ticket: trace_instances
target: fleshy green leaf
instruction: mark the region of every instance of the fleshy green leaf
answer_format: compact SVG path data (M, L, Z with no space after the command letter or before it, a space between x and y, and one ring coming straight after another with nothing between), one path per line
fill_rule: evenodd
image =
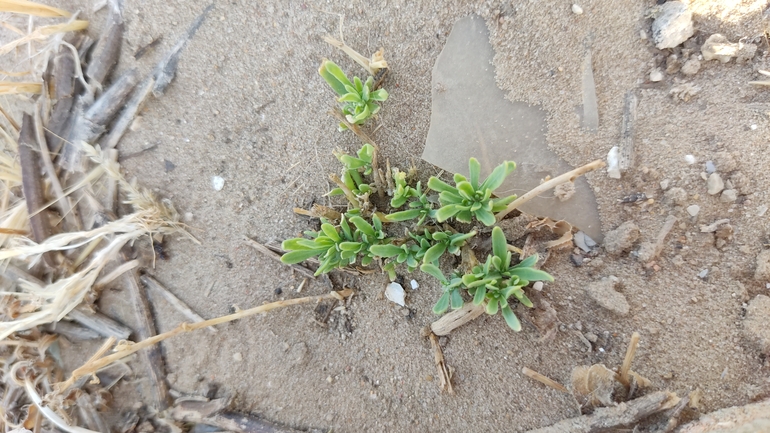
M387 91L384 89L378 89L378 90L371 92L369 96L370 100L383 102L381 101L386 101L389 95Z
M427 250L423 258L423 263L432 263L438 260L443 253L445 252L446 248L446 243L438 243Z
M493 255L500 258L501 262L504 260L507 252L507 241L505 235L502 230L499 226L495 226L492 230L491 236L492 240Z
M512 276L518 276L521 280L532 281L554 281L553 277L545 271L539 270L533 268L525 267L514 267L509 270L508 274Z
M358 216L353 216L348 219L362 232L372 237L375 237L375 232L373 227L366 221L362 217Z
M321 225L321 228L325 235L336 242L339 242L341 239L335 227L329 223L325 223Z
M486 285L480 285L480 286L476 288L476 291L474 295L473 303L478 306L479 305L484 301L486 294L487 290Z
M494 169L478 189L486 189L493 191L497 189L504 181L507 176L514 170L516 166L514 162L509 161L505 161Z
M464 306L464 301L461 295L459 290L453 290L451 291L450 300L451 308L453 309L457 309L462 308L463 304Z
M482 223L487 226L491 226L495 224L496 220L494 214L487 210L483 209L478 209L475 213L476 218Z
M474 189L478 189L479 184L480 170L481 169L479 161L475 158L470 158L469 163L469 173L470 171L469 179L470 183Z
M410 220L415 218L419 216L421 211L418 209L412 209L393 213L386 216L389 221L398 222Z
M538 255L537 254L533 254L528 257L517 264L514 268L527 267L531 267L536 264L538 259Z
M445 182L433 176L428 179L428 187L432 190L440 193L446 191L451 192L457 195L457 190L453 187Z
M465 209L458 212L455 216L456 220L460 222L469 223L473 222L472 221L472 214L469 209Z
M457 205L448 205L446 206L442 206L436 213L436 220L439 222L443 222L455 215L462 209Z
M465 180L461 182L457 183L457 189L461 197L467 200L472 200L475 195L475 191L471 184Z
M425 263L420 266L420 270L425 273L432 276L437 279L443 283L448 283L446 278L438 267L431 263Z
M501 313L505 320L507 324L513 331L518 332L521 330L521 324L516 316L509 306L504 306L506 307L501 308Z
M486 313L489 315L495 315L498 311L499 302L498 299L491 299L487 305L486 309Z
M433 313L439 315L444 313L449 307L450 297L449 293L445 292L439 299L433 308Z
M342 70L334 63L324 58L319 69L319 73L338 95L344 95L348 93L345 87L347 85L352 85Z
M384 245L372 245L369 249L370 253L374 255L379 257L388 258L396 256L404 252L403 248L390 244Z
M285 264L295 264L316 256L324 252L324 250L300 250L296 251L292 251L284 254L281 258L281 262Z

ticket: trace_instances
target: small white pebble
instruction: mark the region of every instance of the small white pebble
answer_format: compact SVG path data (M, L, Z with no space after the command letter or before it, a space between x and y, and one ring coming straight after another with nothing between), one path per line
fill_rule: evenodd
M215 191L220 191L223 189L224 185L225 182L223 178L219 176L212 176L211 181L212 186Z
M692 205L686 208L689 215L694 216L698 215L700 208L698 205Z
M660 182L660 186L662 190L667 190L669 186L670 181L667 179L665 179Z
M243 359L243 357L241 353L239 352L237 352L233 354L233 360L237 362L241 362Z
M184 214L184 218L186 222L190 222L193 220L194 216L195 215L191 212L187 212Z
M579 15L583 14L583 10L579 5L575 4L573 4L571 8L573 13L577 15Z
M330 376L329 375L326 379L327 382L331 384L333 382L333 378Z
M639 35L641 40L647 40L647 34L645 30L640 30L640 34Z
M692 155L685 155L685 159L686 163L691 165L692 164L696 163L696 158Z
M759 127L755 124L752 124L750 127L751 130L755 130Z
M764 216L768 209L768 206L762 205L763 206L759 206L757 210L757 216L762 217L760 216Z
M663 80L664 76L663 72L659 69L655 69L650 72L649 78L651 82L659 82Z
M542 281L536 281L533 285L533 289L537 291L542 291L544 284Z
M415 290L419 288L419 284L416 280L412 279L410 282L410 283L412 290Z

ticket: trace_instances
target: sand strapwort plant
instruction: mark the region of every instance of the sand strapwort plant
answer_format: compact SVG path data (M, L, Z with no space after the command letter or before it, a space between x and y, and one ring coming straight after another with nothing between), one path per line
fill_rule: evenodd
M304 236L285 240L281 246L286 251L281 260L292 265L316 256L320 262L316 275L356 264L367 266L378 261L393 281L397 276L397 267L404 265L408 273L419 270L438 279L442 286L442 293L433 309L435 314L442 314L448 310L461 308L468 299L476 305L483 305L489 315L501 314L510 328L518 332L522 327L512 308L515 301L531 308L532 304L523 289L532 281L554 280L549 274L533 267L538 260L535 254L515 265L502 229L496 226L491 230L492 250L485 262L477 264L467 272L453 271L448 279L440 269L444 255L458 256L471 238L479 233L471 227L461 232L444 222L451 218L461 223L473 223L474 219L483 225L495 225L495 212L505 208L516 196L497 198L493 194L516 165L506 161L494 169L484 181L480 181L480 164L472 157L469 163L470 176L454 175L454 187L434 177L430 178L424 191L419 181L414 187L410 185L405 174L396 169L392 171L393 184L389 194L392 198L379 204L388 214L358 207L351 201L352 208L340 216L338 224L322 217L319 231L305 231ZM374 146L366 143L355 156L334 152L343 166L342 185L357 196L371 191L367 178L373 175ZM400 225L389 232L406 233L403 237L389 237L385 229L385 224ZM348 193L337 187L330 195Z
M342 104L342 113L351 124L359 125L363 124L380 110L379 102L387 101L388 94L385 89L372 90L374 79L370 75L364 83L357 75L351 82L343 71L332 61L324 59L319 69L319 73L335 92L339 95L338 102ZM338 126L341 131L348 128L343 124Z

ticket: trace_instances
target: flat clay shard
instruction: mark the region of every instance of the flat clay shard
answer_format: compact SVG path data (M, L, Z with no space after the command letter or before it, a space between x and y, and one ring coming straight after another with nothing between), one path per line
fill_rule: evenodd
M494 52L489 42L488 30L483 19L474 15L458 20L433 68L431 122L423 159L449 172L468 175L468 159L475 156L482 165L482 179L504 160L516 161L517 169L496 192L499 197L514 194L521 195L535 187L547 176L555 177L574 168L548 149L545 137L546 112L522 102L510 102L496 84L493 62ZM598 241L602 239L601 226L595 196L584 177L575 181L575 195L562 203L551 194L533 199L520 207L523 212L556 220L566 220Z

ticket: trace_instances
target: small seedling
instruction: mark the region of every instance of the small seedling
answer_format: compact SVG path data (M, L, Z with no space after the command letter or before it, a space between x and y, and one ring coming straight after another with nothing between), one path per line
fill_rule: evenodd
M361 125L378 112L381 107L376 103L386 101L389 95L385 89L372 90L374 79L370 76L364 83L357 75L351 82L343 71L332 61L324 59L319 69L319 73L339 96L337 101L342 103L342 112L350 124ZM343 124L338 126L341 131L348 128Z
M408 186L405 181L401 180L405 186L400 185L400 181L396 180L396 190L390 205L395 208L402 207L408 198L417 198L408 204L409 209L402 211L392 213L386 216L389 222L401 222L419 218L417 222L417 226L421 226L427 218L436 219L436 211L433 204L427 196L427 192L423 193L421 182L418 182L415 188ZM398 172L398 177L403 178L404 172ZM399 207L394 205L399 203ZM394 175L394 180L397 179Z
M346 189L352 193L356 200L349 200L356 208L360 205L358 198L362 198L373 191L373 187L363 180L362 176L367 176L371 174L373 170L372 163L375 150L371 144L365 144L357 153L357 158L340 152L334 152L335 156L340 160L344 167L340 181L342 184L328 193L329 196L342 195L347 195L347 192L341 187L344 185Z
M428 187L439 192L439 199L441 206L436 213L436 218L440 223L453 217L460 222L470 223L473 217L487 226L495 225L495 213L504 210L508 204L516 199L516 194L503 198L492 198L493 191L501 186L505 179L515 168L515 163L507 161L496 167L484 181L479 184L480 170L480 163L475 158L471 158L469 162L470 179L460 174L454 174L455 187L450 185L435 177L431 177L428 182Z

